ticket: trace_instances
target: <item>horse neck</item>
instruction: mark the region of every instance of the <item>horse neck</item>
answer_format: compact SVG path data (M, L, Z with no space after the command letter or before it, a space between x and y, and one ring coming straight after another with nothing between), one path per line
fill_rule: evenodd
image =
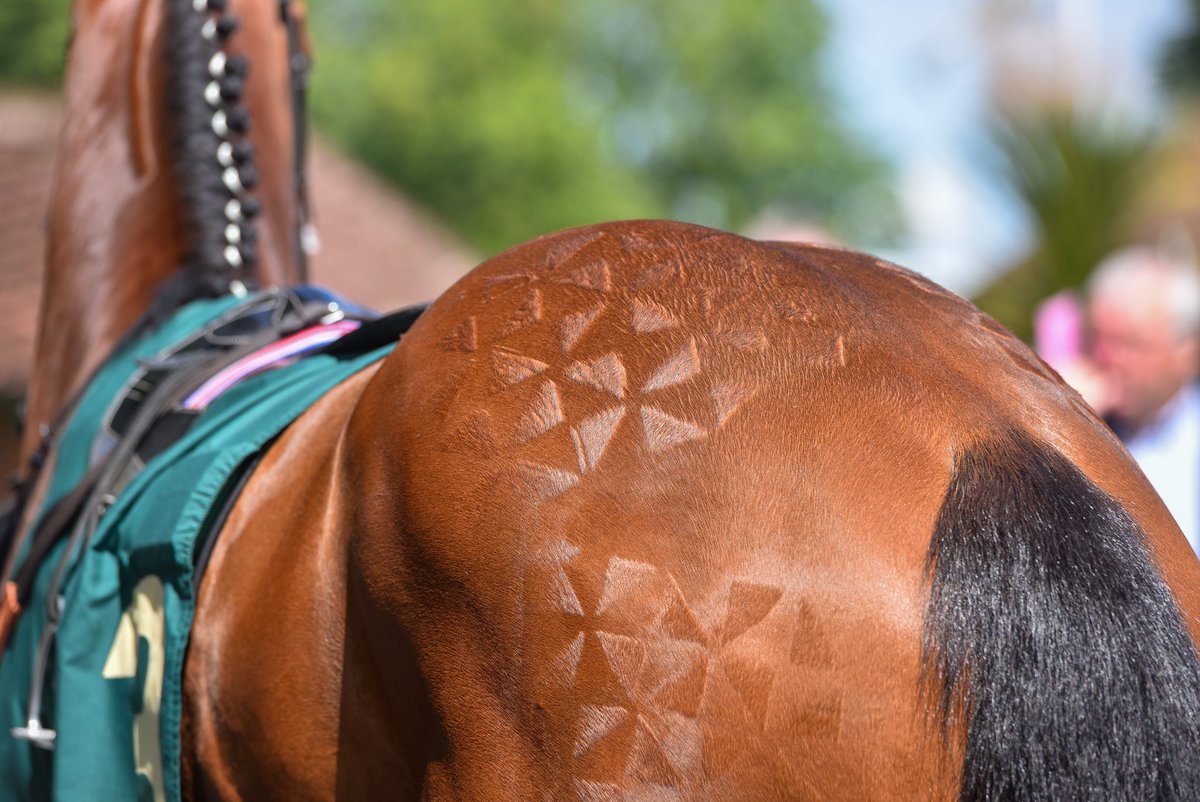
M42 432L102 360L148 309L164 282L187 271L200 283L220 284L224 242L211 239L224 236L226 196L215 151L217 141L207 133L214 111L197 86L194 97L173 97L167 59L179 56L171 27L183 20L195 32L203 16L186 0L76 0L74 36L66 69L61 144L47 227L48 247L23 450L27 454L36 448ZM234 3L240 25L223 49L244 55L252 67L239 103L249 111L252 127L246 139L254 145L258 184L253 191L263 210L253 223L257 236L254 265L245 264L240 275L261 285L297 283L302 277L295 228L297 213L287 31L279 22L277 3L268 1ZM212 154L181 153L181 141L189 148L212 146ZM206 71L209 54L206 48L196 52Z

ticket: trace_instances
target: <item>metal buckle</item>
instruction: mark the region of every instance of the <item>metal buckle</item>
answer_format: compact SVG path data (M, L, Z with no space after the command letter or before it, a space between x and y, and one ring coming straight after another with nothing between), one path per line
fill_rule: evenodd
M48 618L40 639L38 653L32 678L28 706L28 719L25 727L14 727L9 731L16 740L24 740L41 749L50 750L55 749L56 731L43 726L40 719L43 687L49 667L49 655L64 604L63 596L57 596L57 615Z

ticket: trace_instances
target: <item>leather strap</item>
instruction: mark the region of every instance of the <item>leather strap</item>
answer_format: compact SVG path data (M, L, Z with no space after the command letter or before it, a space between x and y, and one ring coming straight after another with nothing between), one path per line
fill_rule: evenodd
M5 582L2 599L0 597L0 654L5 649L15 623L20 614L22 607L18 599L18 588L14 581Z
M318 352L338 357L347 356L355 356L393 343L409 330L423 312L428 308L428 303L408 307L364 323L360 328L346 335Z

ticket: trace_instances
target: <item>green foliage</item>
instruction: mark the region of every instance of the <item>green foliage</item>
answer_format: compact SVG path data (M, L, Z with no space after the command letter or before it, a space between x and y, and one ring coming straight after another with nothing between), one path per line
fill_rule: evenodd
M594 124L607 127L606 137L625 162L646 175L669 213L719 225L738 224L768 205L826 220L835 215L846 188L870 179L872 166L830 115L831 103L815 60L824 35L824 21L813 4L791 0L724 2L617 0L601 3L576 0L570 4L571 35L578 43L571 68L576 92L596 108Z
M810 0L539 0L520 4L462 0L400 5L392 0L316 0L312 26L317 38L314 105L319 127L462 230L480 248L488 252L551 229L605 219L667 216L736 228L766 208L808 217L851 236L880 238L895 230L895 217L885 200L881 166L853 141L832 113L817 61L825 23Z
M855 242L884 242L899 229L883 166L850 136L837 118L818 63L826 25L813 0L445 0L423 4L405 0L311 0L310 28L316 43L312 103L317 127L462 232L476 247L489 252L555 228L624 217L671 217L736 229L764 210L804 218ZM71 0L12 0L0 3L0 82L50 86L60 80Z
M64 56L69 34L69 14L72 0L14 0L0 3L0 80L10 84L46 87L57 85L61 78Z
M1024 204L1033 221L1036 246L1027 259L975 299L981 307L1024 338L1031 332L1030 311L1043 299L1065 288L1080 288L1094 268L1104 257L1125 243L1128 213L1138 192L1152 144L1146 135L1121 131L1066 111L1054 111L1042 117L1000 123L994 137L1004 160L1009 186Z

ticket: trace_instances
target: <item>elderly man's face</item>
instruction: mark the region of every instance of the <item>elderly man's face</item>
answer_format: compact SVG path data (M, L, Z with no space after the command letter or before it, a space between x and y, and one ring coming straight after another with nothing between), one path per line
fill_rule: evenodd
M1136 426L1148 422L1171 400L1184 384L1196 375L1196 338L1182 338L1177 335L1164 287L1150 280L1144 290L1129 297L1096 297L1089 306L1092 335L1092 356L1105 381L1111 411L1127 422Z

